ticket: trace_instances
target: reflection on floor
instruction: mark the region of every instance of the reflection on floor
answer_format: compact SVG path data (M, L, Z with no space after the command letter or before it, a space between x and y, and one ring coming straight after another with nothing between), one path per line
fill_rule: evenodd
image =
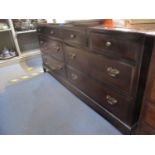
M36 56L36 57L23 61L20 63L14 64L7 66L4 67L0 67L0 91L2 91L6 86L14 83L19 82L25 79L27 79L31 77L35 76L41 73L43 73L42 64L42 60L40 56Z
M0 134L60 134L58 135L65 134L122 134L102 117L84 103L69 91L48 73L44 73L41 66L42 62L40 56L22 63L4 67L0 69L0 74L2 75L0 78L0 96ZM35 76L33 76L34 73L39 73Z

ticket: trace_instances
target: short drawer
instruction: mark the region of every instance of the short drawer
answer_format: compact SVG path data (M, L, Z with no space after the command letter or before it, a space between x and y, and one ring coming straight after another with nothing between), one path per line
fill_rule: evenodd
M154 105L147 102L147 104L145 106L144 112L145 111L143 114L143 121L150 126L155 129L155 106Z
M118 35L99 33L92 33L94 32L90 33L89 43L90 49L100 53L105 54L111 55L114 57L118 57L129 60L133 61L137 61L137 58L138 60L140 53L141 55L142 47L143 37L134 35L133 36L127 35Z
M37 32L47 37L60 37L60 32L58 28L47 26L41 26L37 28Z
M93 78L99 81L104 83L106 80L106 84L112 85L127 93L127 94L131 94L133 89L134 89L134 85L133 85L135 77L135 67L117 60L108 58L98 54L91 53L81 49L72 47L65 45L64 48L66 61L69 65L74 67L81 71L89 75Z
M64 42L66 42L72 44L76 44L86 46L86 36L85 31L81 30L76 30L62 29L62 36L64 40Z
M66 78L65 66L64 63L61 62L56 60L50 56L48 55L44 55L46 54L42 55L43 59L43 63L47 66L49 67L50 71L54 74L59 75L64 78Z
M64 61L64 55L62 46L62 42L60 41L55 40L46 38L42 36L39 36L39 42L41 50L43 53L48 54L57 59L61 61Z
M95 100L96 101L103 107L105 108L120 119L125 122L129 124L131 123L132 115L133 117L131 108L132 107L132 103L128 101L128 100L114 92L108 89L103 85L100 84L94 80L82 73L68 66L67 67L67 76L69 81L83 92L88 96Z
M62 46L62 42L61 41L49 40L48 40L46 48L45 52L46 50L47 54L48 52L50 56L51 54L51 56L56 58L57 59L61 61L64 61L64 55Z
M49 40L48 41L48 49L47 50L50 54L52 56L56 58L61 61L64 61L64 55L62 46L62 42L61 41Z

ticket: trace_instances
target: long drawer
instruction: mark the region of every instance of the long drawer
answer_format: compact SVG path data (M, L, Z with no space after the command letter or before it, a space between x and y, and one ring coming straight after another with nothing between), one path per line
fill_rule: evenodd
M98 102L101 106L105 107L105 108L116 116L123 121L129 124L131 124L133 115L132 114L132 102L119 95L115 92L111 90L110 90L103 85L102 85L97 82L79 71L67 66L67 76L69 81L79 89L85 93L85 94L93 99Z
M85 51L81 49L72 47L65 45L64 48L65 53L65 57L67 64L76 68L82 72L89 74L90 76L99 81L104 83L105 82L110 85L113 85L123 91L130 95L135 88L134 86L135 72L135 67L117 60L108 58L101 55L100 55Z
M92 32L91 34L90 32L89 42L90 48L93 50L98 52L102 54L111 54L112 56L119 57L124 59L131 60L136 62L138 60L142 47L143 43L142 45L144 39L143 38L141 35L121 34L121 36L119 32L119 34L111 33L112 34L104 33L98 33Z
M65 66L63 62L58 61L50 56L46 54L47 55L43 54L45 55L42 55L43 59L43 63L47 66L49 67L50 71L52 71L52 73L60 76L64 78L66 78Z

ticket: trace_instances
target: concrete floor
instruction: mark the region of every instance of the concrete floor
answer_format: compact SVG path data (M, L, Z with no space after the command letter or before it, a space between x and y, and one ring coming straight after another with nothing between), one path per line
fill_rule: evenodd
M93 135L99 135L97 134L106 135L117 135L121 133L107 121L73 94L50 75L47 73L43 73L42 66L41 67L42 61L40 56L21 63L3 67L0 68L0 130L0 134L33 134L42 135L46 134L55 135Z

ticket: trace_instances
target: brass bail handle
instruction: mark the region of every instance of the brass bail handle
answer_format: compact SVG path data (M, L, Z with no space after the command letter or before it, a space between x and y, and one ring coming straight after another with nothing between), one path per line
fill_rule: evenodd
M70 58L70 59L74 59L76 57L76 53L71 53L69 54Z
M113 97L109 95L107 95L106 98L107 103L109 103L111 105L115 105L118 101Z
M120 75L120 71L118 69L110 67L108 67L107 70L108 74L112 77L116 77L119 73Z

